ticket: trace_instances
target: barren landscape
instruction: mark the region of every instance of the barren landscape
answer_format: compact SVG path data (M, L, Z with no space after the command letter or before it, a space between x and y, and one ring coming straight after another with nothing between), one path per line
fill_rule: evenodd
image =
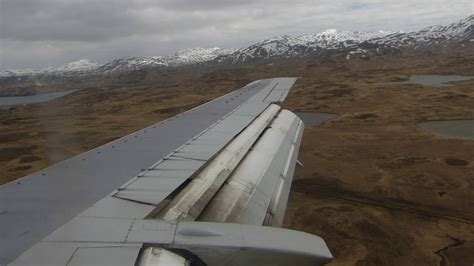
M338 113L337 117L317 127L305 129L299 157L305 167L297 167L284 226L318 235L325 239L334 256L333 265L471 265L474 261L474 194L474 141L439 138L418 128L415 123L420 121L450 119L474 119L474 80L457 82L448 87L433 87L408 84L393 86L385 83L405 79L414 74L441 74L474 75L474 53L471 48L465 50L435 55L431 51L350 59L336 55L274 61L270 63L239 65L227 68L211 67L205 70L184 69L164 75L158 70L153 69L132 73L113 82L83 81L81 91L47 103L0 110L0 184L8 182L167 118L240 87L253 80L281 76L295 76L300 77L282 107L299 112L323 112ZM69 89L67 81L43 81L42 86L21 84L22 88L36 87L35 91ZM2 87L2 94L12 94L14 85Z
M300 159L305 167L297 169L286 219L286 226L320 235L326 240L335 258L331 265L471 265L474 260L474 208L473 184L474 168L474 141L468 140L442 139L422 130L414 124L419 121L449 119L469 119L474 117L472 81L459 82L449 87L426 87L418 85L388 86L383 83L412 74L448 74L454 72L472 76L473 65L467 56L465 63L452 61L430 67L419 61L398 65L397 60L381 62L371 66L387 67L383 69L370 68L366 61L357 65L347 66L349 71L326 72L322 69L318 70L311 79L297 85L284 105L288 108L300 111L339 113L338 117L317 127L306 130L300 152Z

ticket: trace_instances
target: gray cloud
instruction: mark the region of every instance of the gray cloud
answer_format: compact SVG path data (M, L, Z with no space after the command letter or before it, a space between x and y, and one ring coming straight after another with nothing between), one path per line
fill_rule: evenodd
M317 1L303 0L234 0L100 0L0 0L0 69L53 66L84 58L102 62L125 56L145 56L171 54L178 49L199 46L206 47L219 46L227 48L238 47L273 36L283 34L296 35L314 33L330 28L349 30L413 30L427 25L448 23L467 16L473 13L473 2L469 0L434 0L412 1L406 0L390 1L362 0Z

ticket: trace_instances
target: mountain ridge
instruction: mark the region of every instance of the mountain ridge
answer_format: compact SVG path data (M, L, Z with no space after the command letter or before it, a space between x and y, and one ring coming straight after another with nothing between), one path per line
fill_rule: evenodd
M239 49L203 48L198 47L179 50L173 55L163 56L118 58L104 64L100 65L87 59L83 59L55 68L12 70L0 71L0 77L15 77L43 75L66 75L64 76L103 74L124 72L154 67L174 67L199 64L203 63L222 64L295 57L318 54L324 51L335 51L344 52L348 61L355 53L363 57L372 49L374 53L393 53L402 48L417 48L426 46L443 44L449 42L457 42L470 45L474 43L474 14L456 22L445 25L429 26L417 31L405 32L401 31L393 32L378 31L372 32L350 31L342 31L334 29L328 29L320 33L303 35L294 37L286 35L276 36Z

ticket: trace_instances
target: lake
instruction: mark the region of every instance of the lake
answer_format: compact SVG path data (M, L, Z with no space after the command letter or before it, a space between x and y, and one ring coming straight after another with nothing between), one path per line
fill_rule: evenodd
M6 107L22 105L32 104L45 102L60 98L70 94L76 91L77 90L67 90L69 91L56 92L41 94L25 96L0 97L0 107Z
M413 75L408 79L410 80L394 82L390 82L387 84L395 84L393 85L402 84L416 84L430 86L450 86L450 82L460 81L474 79L474 76L447 75Z
M417 123L417 126L427 131L439 136L447 138L458 139L474 139L474 120L443 120L441 121L429 121L425 122Z

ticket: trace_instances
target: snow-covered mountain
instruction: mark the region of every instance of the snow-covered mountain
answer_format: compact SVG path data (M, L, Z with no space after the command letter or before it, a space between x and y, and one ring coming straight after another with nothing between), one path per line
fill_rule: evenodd
M56 68L51 67L40 69L32 69L10 70L0 71L0 77L19 76L50 75L80 75L117 72L125 71L136 70L146 67L151 67L164 66L162 67L177 66L200 63L212 60L217 57L232 53L234 50L215 48L193 48L180 50L173 55L167 56L141 57L133 57L116 59L103 65L98 64L86 59L79 60Z
M10 70L0 71L0 77L5 76L21 76L44 75L59 75L63 74L68 75L72 75L88 73L98 68L98 64L87 59L83 59L81 60L75 61L59 67L55 68L51 67L40 69L30 69Z
M408 32L353 32L330 29L319 33L294 37L285 35L271 38L237 50L232 50L216 48L194 48L181 50L170 56L134 57L116 59L103 65L99 65L88 60L81 60L56 68L47 68L39 70L28 69L0 71L0 77L41 75L82 75L121 72L143 69L149 67L170 67L188 65L200 63L228 63L245 62L253 60L262 60L300 56L313 55L323 51L340 51L347 54L346 58L350 59L352 55L358 54L363 57L368 53L391 53L405 47L415 48L452 42L459 42L463 45L474 45L474 14L455 23L442 26L431 26L418 31Z
M101 73L105 73L135 70L141 69L147 67L164 67L188 65L205 62L215 59L217 57L229 54L234 50L215 48L193 48L180 50L173 55L169 56L139 57L135 57L116 59L99 67L97 71Z
M368 40L385 36L390 33L381 31L377 32L358 32L340 31L333 29L329 29L320 33L293 37L285 35L268 39L245 48L238 49L233 53L227 56L219 57L220 61L231 59L232 62L242 61L246 61L254 59L266 59L299 56L315 53L325 49L333 50L356 46L361 43Z
M369 51L366 49L374 49L376 53L385 52L392 52L397 49L405 47L411 47L416 48L422 46L436 45L445 42L454 41L459 42L467 41L474 45L474 14L453 24L439 26L430 26L419 31L415 31L406 33L402 32L386 32L382 31L374 32L356 32L340 31L332 29L316 34L307 35L295 37L287 36L278 36L237 50L233 53L226 56L221 56L217 60L221 62L232 62L232 63L256 60L303 56L311 54L316 54L322 51L329 51L334 50L347 52L347 58L350 59L351 55L358 54L364 55Z
M395 47L419 46L424 45L438 44L449 41L467 41L474 40L474 15L472 15L455 23L447 25L429 26L419 31L415 31L406 33L400 32L387 35L383 37L370 40L371 43Z
M184 49L179 51L173 56L169 59L169 65L176 64L191 64L204 62L212 60L219 56L226 55L234 52L234 49L221 49L216 47L214 48L207 48L209 49L202 48L198 48Z

